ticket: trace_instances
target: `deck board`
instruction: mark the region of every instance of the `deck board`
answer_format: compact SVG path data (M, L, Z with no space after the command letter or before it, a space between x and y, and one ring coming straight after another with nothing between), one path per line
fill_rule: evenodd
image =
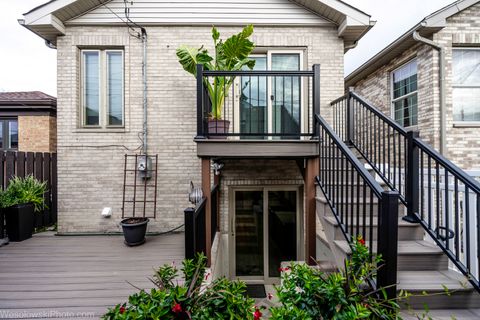
M147 242L142 246L131 248L124 245L122 236L55 236L51 233L38 235L21 243L11 243L0 248L0 319L87 319L98 318L106 312L107 308L126 300L129 294L139 291L135 287L148 289L153 286L149 279L158 266L174 261L179 262L184 258L184 237L183 233L147 237Z

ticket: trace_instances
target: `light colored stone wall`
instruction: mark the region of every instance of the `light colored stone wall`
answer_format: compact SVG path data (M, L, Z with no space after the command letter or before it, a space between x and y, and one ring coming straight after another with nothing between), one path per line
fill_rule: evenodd
M417 57L418 65L418 128L422 139L434 146L438 151L440 144L440 121L438 51L422 44L417 44L371 74L366 78L356 83L353 89L387 114L391 116L391 81L390 76L391 72L412 58ZM480 3L469 8L448 19L448 26L434 35L433 40L445 47L446 59L446 143L447 151L445 156L462 168L467 170L480 168L480 143L478 136L480 129L480 124L467 127L460 127L454 123L452 113L452 47L461 45L480 46Z
M56 152L56 118L49 116L18 116L18 127L19 151L40 152Z
M142 129L142 77L141 68L142 46L140 41L129 36L126 27L67 27L66 35L58 39L57 51L58 61L58 150L59 232L104 232L117 231L121 213L124 153L134 153L141 143L137 135ZM183 208L188 207L187 194L190 179L200 186L200 161L196 155L196 146L192 139L196 133L196 96L195 79L184 71L178 63L175 53L176 48L183 44L199 46L212 43L210 27L170 27L148 27L148 106L149 153L159 155L157 218L149 224L150 231L164 231L183 224ZM125 52L125 129L115 131L87 130L78 128L79 93L79 47L122 46ZM329 115L329 102L343 94L343 41L338 38L336 27L290 27L286 28L256 27L253 39L257 46L284 48L299 47L306 49L306 59L309 66L315 63L321 63L321 107L324 115ZM103 207L113 207L113 218L105 219L99 215ZM219 27L223 37L239 31L239 27Z

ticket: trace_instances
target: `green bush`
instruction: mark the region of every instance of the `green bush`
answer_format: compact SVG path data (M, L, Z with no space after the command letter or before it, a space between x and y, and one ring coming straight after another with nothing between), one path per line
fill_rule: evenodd
M46 182L41 182L30 175L24 178L16 177L11 179L7 188L0 195L0 205L3 209L11 206L29 203L33 204L36 212L42 211L46 206L44 200L44 195L46 191Z
M398 319L399 306L396 301L387 299L382 288L375 290L370 284L369 280L375 277L378 267L381 263L380 257L371 261L369 252L363 239L359 238L353 245L351 258L345 261L344 271L332 273L328 275L316 269L303 264L293 264L282 271L282 285L276 288L277 293L281 306L271 308L272 320L320 319L350 320L359 319Z
M173 265L164 265L157 270L152 281L157 287L149 292L143 291L130 296L127 303L120 304L111 309L104 315L103 319L192 319L196 320L225 319L247 319L258 320L258 311L254 305L254 300L245 296L246 286L242 281L231 281L224 278L215 280L209 285L201 286L210 275L205 273L206 259L204 255L198 255L194 260L184 259L182 270L184 283L179 283L177 268Z

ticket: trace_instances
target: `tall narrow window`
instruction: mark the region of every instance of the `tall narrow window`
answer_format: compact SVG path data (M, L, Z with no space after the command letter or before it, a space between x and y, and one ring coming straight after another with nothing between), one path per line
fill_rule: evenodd
M18 122L16 118L0 118L0 149L4 149L17 150L18 148Z
M453 117L454 121L480 121L480 48L462 48L453 50L453 94L452 98L453 102Z
M123 103L124 97L124 89L123 50L82 50L82 126L89 127L113 127L123 126L123 122L124 107Z
M417 60L413 60L396 70L392 72L392 102L394 118L400 125L407 127L417 125L418 121L418 104L417 91Z

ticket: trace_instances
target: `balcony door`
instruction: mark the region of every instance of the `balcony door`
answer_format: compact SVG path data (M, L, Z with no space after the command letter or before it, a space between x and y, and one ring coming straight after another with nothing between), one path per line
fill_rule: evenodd
M233 196L233 213L230 219L230 236L232 248L230 258L231 272L232 278L240 278L249 282L277 283L280 275L279 268L282 261L294 261L300 259L300 222L298 188L288 188L271 187L267 188L244 188L235 190Z
M270 134L270 139L284 138L289 139L298 138L302 130L302 106L303 102L302 95L303 86L301 77L295 76L280 76L271 77L257 76L240 77L237 82L238 106L235 126L236 132L240 132L242 139L266 139L266 134ZM303 51L297 50L290 51L269 51L264 54L255 54L250 57L256 61L254 70L291 71L297 71L302 70L303 62Z

